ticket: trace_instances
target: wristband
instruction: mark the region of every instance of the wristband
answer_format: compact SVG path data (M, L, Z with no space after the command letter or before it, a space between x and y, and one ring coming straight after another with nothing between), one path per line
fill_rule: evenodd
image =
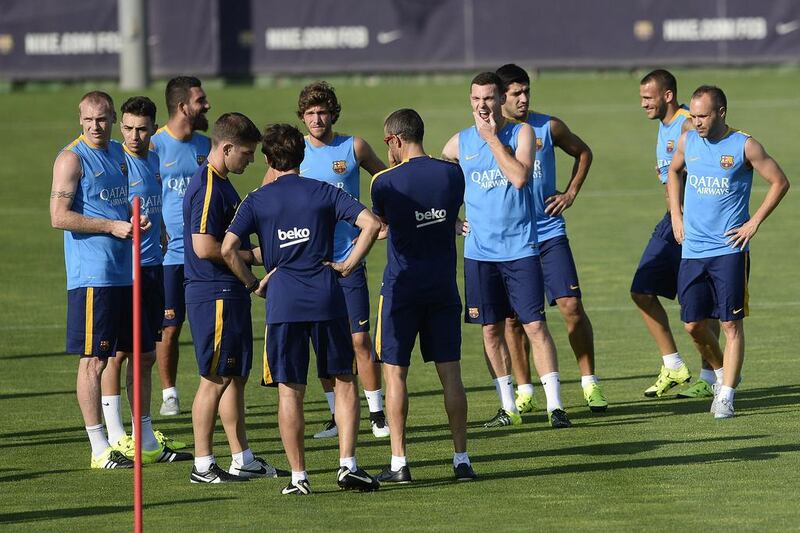
M246 285L247 290L252 293L253 292L257 289L260 283L260 279L255 279L253 282L248 285Z

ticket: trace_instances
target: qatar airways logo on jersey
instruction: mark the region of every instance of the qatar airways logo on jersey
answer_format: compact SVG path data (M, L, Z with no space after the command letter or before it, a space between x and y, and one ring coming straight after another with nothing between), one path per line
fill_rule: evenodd
M191 178L189 177L176 177L167 179L167 187L168 189L176 192L179 197L184 197L187 188L190 182Z
M107 202L111 206L123 205L128 203L128 186L118 186L116 187L104 188L100 191L99 196L102 200Z
M143 197L140 197L141 203L141 209L144 214L159 213L162 211L162 197L160 194Z
M696 193L701 195L720 196L727 195L730 191L729 177L722 177L689 175L687 178L687 182L691 187L695 189Z
M471 180L483 189L491 189L496 187L505 186L508 182L506 178L498 168L481 171L473 171L470 176Z
M423 212L415 211L415 218L418 223L415 227L419 228L439 223L445 222L447 214L446 209L441 209L431 208L431 209Z
M296 245L310 240L310 230L307 228L300 228L294 227L291 229L286 231L279 229L277 230L277 234L279 241L285 241L280 244L278 248L283 248Z

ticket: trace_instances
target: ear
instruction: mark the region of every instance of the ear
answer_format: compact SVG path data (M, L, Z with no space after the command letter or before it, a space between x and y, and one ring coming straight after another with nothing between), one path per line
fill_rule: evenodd
M724 119L726 115L727 112L727 108L725 107L720 107L718 112L720 117Z
M500 102L501 106L505 104L507 99L506 94L504 91L500 96Z
M664 94L664 99L667 103L672 102L675 100L675 96L673 92L670 90L666 90Z

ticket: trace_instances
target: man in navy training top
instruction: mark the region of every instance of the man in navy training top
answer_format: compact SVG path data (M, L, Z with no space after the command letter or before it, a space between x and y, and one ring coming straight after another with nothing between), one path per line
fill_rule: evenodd
M470 480L476 477L468 456L466 432L467 401L461 377L461 302L456 281L457 254L455 240L457 216L463 200L465 186L463 173L458 165L429 157L423 149L424 124L418 113L411 109L401 109L391 114L384 123L384 138L388 148L389 161L396 166L374 175L371 187L373 210L389 228L388 256L382 284L374 344L376 359L382 362L387 388L387 407L391 432L391 462L378 477L380 482L409 483L412 477L406 459L406 422L408 410L407 376L413 349L418 336L423 361L434 361L444 393L445 407L449 420L454 448L453 467L457 480Z
M349 275L359 266L377 237L382 223L343 189L316 180L301 177L297 174L304 155L303 135L294 126L279 124L268 127L264 133L262 150L271 169L271 181L248 195L239 207L224 239L222 251L226 262L247 289L266 299L266 316L263 385L278 386L279 406L279 430L292 471L292 479L282 494L306 495L311 492L307 476L304 453L304 421L303 404L308 372L310 339L316 353L318 376L333 376L335 380L336 410L340 455L337 482L341 489L366 491L377 490L380 483L357 465L355 455L359 415L358 387L354 372L355 357L343 292L337 278ZM352 251L342 263L332 262L335 225L340 221L348 221L362 231ZM240 246L253 233L257 234L268 274L261 280L254 276L241 256Z

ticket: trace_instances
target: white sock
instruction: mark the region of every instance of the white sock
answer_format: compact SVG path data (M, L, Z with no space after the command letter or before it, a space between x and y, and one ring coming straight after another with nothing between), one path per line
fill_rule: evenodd
M715 375L717 383L722 384L723 380L724 373L724 369L725 368L721 367L720 368L713 371Z
M205 456L196 456L194 460L194 466L198 473L204 473L209 471L211 465L215 463L215 459L213 454Z
M179 398L178 391L176 387L171 387L166 389L162 389L162 400L165 401L169 398L172 397Z
M533 395L534 393L534 385L531 383L527 383L525 384L518 384L517 388L517 392L522 395L522 394L527 395Z
M503 409L507 412L512 413L519 413L515 403L513 382L510 375L509 375L499 377L494 380L496 389Z
M105 433L103 423L91 426L86 426L86 431L89 438L92 450L92 457L98 457L109 447L109 443Z
M237 465L242 466L251 463L254 459L254 455L251 449L249 448L237 453L232 453L232 459Z
M471 463L469 458L467 452L459 453L459 452L454 453L453 462L454 467L460 464L465 463L471 466Z
M716 380L716 375L713 369L701 368L700 374L699 378L709 384L714 384Z
M370 413L383 411L383 400L382 391L383 390L379 389L374 391L370 391L364 390L365 395L368 403Z
M292 478L291 483L294 485L296 485L298 481L303 480L307 480L307 472L305 471L301 471L297 472L292 470L291 474Z
M732 403L734 398L735 390L734 388L723 385L720 388L718 396L718 401L725 400Z
M598 382L598 378L594 375L582 375L581 378L581 387L584 388L590 385L599 383Z
M335 394L332 390L331 392L325 392L326 399L329 406L329 409L332 415L335 411Z
M126 433L121 416L121 399L120 395L115 395L111 396L101 396L102 409L108 434L108 441L116 444L120 438L124 437Z
M355 472L357 469L356 459L353 455L353 457L344 458L340 458L339 461L340 467L344 467L348 468L351 472Z
M151 451L158 449L160 445L154 434L151 417L149 415L145 416L142 416L141 420L142 436L142 450ZM135 438L134 432L132 427L132 436Z
M662 356L664 366L669 369L673 370L677 370L681 368L685 364L678 352Z
M407 465L406 456L396 456L392 455L391 457L390 470L394 471L398 471L403 467Z
M546 374L540 378L542 384L545 392L547 405L547 412L549 413L556 409L562 409L562 406L560 396L560 385L559 372L553 372Z

